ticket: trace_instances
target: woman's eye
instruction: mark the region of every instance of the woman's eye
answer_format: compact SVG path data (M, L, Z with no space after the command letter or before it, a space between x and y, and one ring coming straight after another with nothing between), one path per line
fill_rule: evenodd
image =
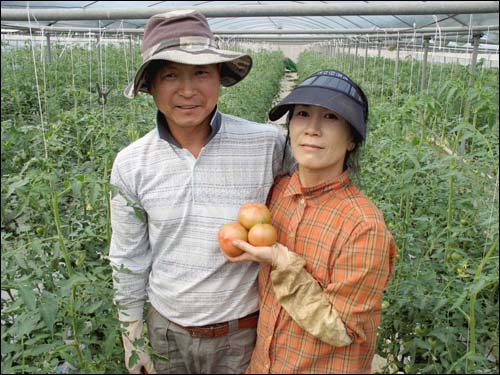
M325 118L333 120L337 120L338 118L338 116L333 113L327 113L325 116Z
M297 114L297 116L306 117L308 116L308 113L305 111L298 111Z

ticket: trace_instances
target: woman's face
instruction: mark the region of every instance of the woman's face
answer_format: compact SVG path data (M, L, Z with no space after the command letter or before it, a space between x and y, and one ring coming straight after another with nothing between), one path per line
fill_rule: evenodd
M306 105L296 105L290 123L290 137L293 154L299 165L299 172L302 184L309 182L308 186L328 180L342 174L346 152L354 149L354 144L350 126L344 119L334 112L323 107Z

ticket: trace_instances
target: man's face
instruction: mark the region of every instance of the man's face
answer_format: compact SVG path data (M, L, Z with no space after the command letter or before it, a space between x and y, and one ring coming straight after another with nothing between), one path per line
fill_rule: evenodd
M157 71L150 85L150 92L153 96L158 109L164 114L171 129L182 129L191 130L196 127L208 125L210 120L209 116L215 107L218 101L220 85L220 77L218 65L214 64L208 65L190 65L171 62L164 66Z

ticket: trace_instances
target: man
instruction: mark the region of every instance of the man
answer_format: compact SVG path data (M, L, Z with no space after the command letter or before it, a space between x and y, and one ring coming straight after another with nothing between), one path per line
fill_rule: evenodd
M147 372L176 373L237 373L246 370L254 346L258 312L257 280L258 264L235 264L227 261L218 247L217 234L220 225L235 219L240 205L249 201L264 202L275 177L282 172L285 139L280 130L273 125L257 124L218 112L217 107L220 85L231 86L244 78L251 68L252 60L248 55L217 49L206 18L198 11L182 10L153 16L146 24L142 46L143 63L133 81L125 91L125 95L132 98L141 90L152 95L157 107L156 128L120 152L113 165L111 184L118 193L113 196L111 204L112 235L110 253L119 317L125 329L123 336L126 365L130 373L140 373L143 367ZM150 302L147 324L150 341L155 353L167 357L169 361L155 360L154 368L150 357L135 345L143 336L143 313L146 300Z

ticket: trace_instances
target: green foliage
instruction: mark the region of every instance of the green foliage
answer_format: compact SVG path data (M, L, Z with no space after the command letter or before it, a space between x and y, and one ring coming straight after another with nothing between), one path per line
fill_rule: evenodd
M109 207L109 176L112 163L118 151L153 128L156 110L151 98L142 94L133 100L126 99L122 93L139 63L138 46L134 46L131 56L128 43L124 46L103 45L99 62L94 44L91 49L74 45L53 46L51 63L37 46L33 53L30 45L13 48L2 44L2 91L1 206L2 328L1 333L2 373L54 373L57 366L63 365L73 373L126 373L116 307L112 304L113 295L111 269L107 260L110 236ZM220 105L228 113L263 122L283 71L280 54L263 52L253 55L255 72L243 82L246 86L225 89ZM105 105L99 104L95 87L97 82L112 89ZM261 75L265 84L258 83Z
M256 54L248 53L252 55L253 61L252 69L247 77L240 83L234 86L222 89L221 96L219 103L219 109L223 112L227 113L257 122L267 122L267 114L270 109L274 97L279 90L280 86L280 82L284 72L284 68L282 63L283 55L281 52L271 52L263 50Z
M307 51L298 58L300 81L319 69L337 69L345 72L365 90L370 102L370 115L367 140L360 162L361 172L354 177L363 192L373 200L382 211L398 245L397 267L384 294L384 307L377 350L402 372L409 373L498 373L498 229L499 225L498 198L498 70L484 68L477 71L470 87L468 67L453 65L435 65L427 90L419 90L421 63L409 59L399 63L399 76L394 75L394 61L381 58L368 58L339 55L333 56ZM466 118L466 106L470 106L470 117Z

